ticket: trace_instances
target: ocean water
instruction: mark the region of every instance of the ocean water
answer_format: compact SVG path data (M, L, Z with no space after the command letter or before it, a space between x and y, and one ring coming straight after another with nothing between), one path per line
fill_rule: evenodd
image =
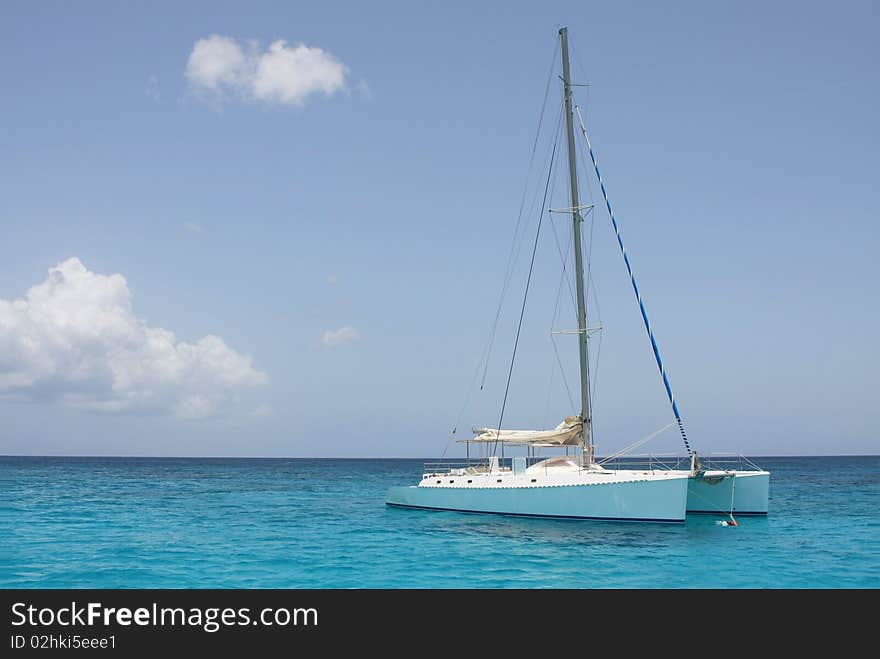
M880 588L880 457L762 458L757 462L772 472L768 518L741 517L739 528L718 527L715 516L695 516L682 525L547 520L392 509L383 504L387 486L418 482L422 460L34 458L4 457L0 459L0 587L43 588L127 587L202 588L322 588L683 587Z

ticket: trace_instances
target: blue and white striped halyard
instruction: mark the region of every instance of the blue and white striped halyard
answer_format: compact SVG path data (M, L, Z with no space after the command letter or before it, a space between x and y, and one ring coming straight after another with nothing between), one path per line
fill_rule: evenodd
M651 328L644 304L641 298L637 283L625 249L621 234L612 209L590 141L583 123L579 108L576 108L581 129L587 144L588 150L617 239L631 282L634 292L638 302L644 324L652 345L653 352L682 438L686 449L689 455L693 455L683 424L660 354L658 347Z

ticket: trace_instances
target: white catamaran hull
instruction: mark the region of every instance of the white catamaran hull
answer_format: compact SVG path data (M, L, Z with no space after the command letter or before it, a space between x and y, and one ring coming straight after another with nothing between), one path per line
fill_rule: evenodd
M706 471L701 477L691 476L688 480L687 513L710 513L731 512L741 515L745 514L766 515L768 511L769 483L770 474L766 471Z
M402 486L390 488L386 499L387 506L423 509L536 517L655 522L683 522L685 518L688 480L686 475L650 475L642 479L632 478L599 482L546 485L498 486L451 486L447 483L436 485Z

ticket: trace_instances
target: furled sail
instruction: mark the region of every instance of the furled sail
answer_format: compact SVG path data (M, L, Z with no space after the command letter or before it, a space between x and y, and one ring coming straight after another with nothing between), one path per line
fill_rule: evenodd
M499 430L495 428L487 428L475 429L476 436L470 441L479 442L499 442L519 444L534 444L554 446L580 445L582 438L582 419L578 416L570 416L552 430Z

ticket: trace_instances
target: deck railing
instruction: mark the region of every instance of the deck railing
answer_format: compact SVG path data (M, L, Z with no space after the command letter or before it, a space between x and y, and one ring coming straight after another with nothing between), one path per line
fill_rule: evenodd
M734 453L714 453L704 456L700 455L699 458L702 468L708 470L727 470L750 471L761 471L761 468L746 456Z
M669 455L662 455L646 454L644 455L622 456L604 460L600 458L596 461L603 467L610 470L632 470L661 471L690 469L690 462L688 457Z
M648 471L691 470L690 456L643 454L616 457L609 460L597 459L598 464L609 470L644 470ZM473 458L466 460L440 460L423 463L423 472L425 476L440 476L485 473L490 470L489 458ZM716 470L761 471L760 467L747 457L733 453L716 453L699 456L701 467L706 470ZM498 458L498 472L510 472L513 468L513 458L525 458L527 467L550 457L561 457L563 456L518 456Z
M473 459L464 461L448 460L423 463L423 474L428 475L446 475L453 474L458 475L466 473L473 469L475 474L480 468L484 471L488 470L488 461L484 459L482 460Z
M487 473L490 469L490 458L472 458L468 460L442 460L423 463L423 474L436 476L455 475L463 475L467 473ZM513 459L524 459L527 467L553 456L510 456L503 458L497 458L499 472L509 472L513 470Z

